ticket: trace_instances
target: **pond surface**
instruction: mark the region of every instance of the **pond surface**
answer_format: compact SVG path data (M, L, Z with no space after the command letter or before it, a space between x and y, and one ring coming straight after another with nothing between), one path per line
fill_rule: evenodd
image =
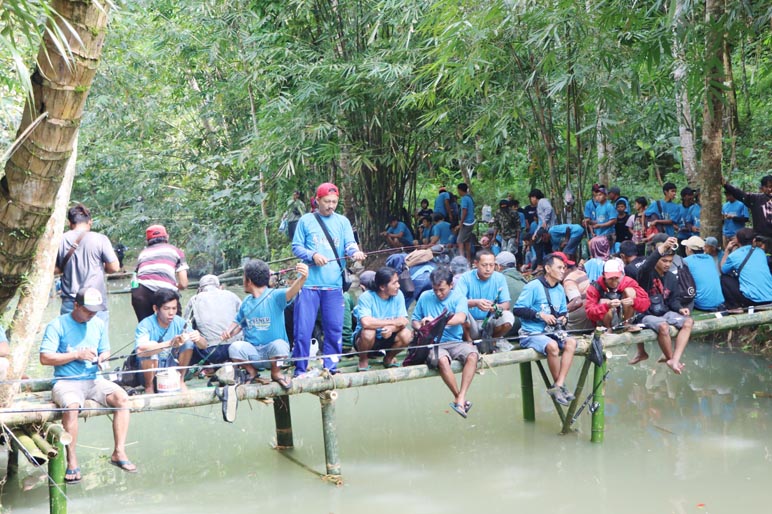
M271 448L276 439L272 407L258 402L240 402L236 423L223 423L219 406L132 415L128 452L141 471L131 476L107 464L113 442L108 418L100 417L81 423L78 451L85 480L81 484L68 487L69 513L117 512L138 513L244 512L325 513L510 513L758 513L770 511L772 468L772 398L753 392L772 393L772 362L704 344L694 343L686 349L684 376L675 376L652 359L636 367L627 366L627 355L617 354L609 361L610 373L606 391L606 431L604 444L590 444L590 415L585 411L575 425L577 433L561 437L558 419L541 384L536 384L537 422L522 422L519 367L497 368L475 377L468 398L475 403L467 421L448 408L451 397L439 378L340 391L336 406L340 456L345 483L339 488L324 482L317 475L325 469L319 401L314 395L291 396L295 449L283 454ZM19 475L4 486L2 501L5 513L47 512L48 502L44 480L25 460ZM131 340L135 321L128 295L111 295L111 337L114 355ZM578 360L568 382L575 384L580 366ZM51 318L59 305L48 307Z

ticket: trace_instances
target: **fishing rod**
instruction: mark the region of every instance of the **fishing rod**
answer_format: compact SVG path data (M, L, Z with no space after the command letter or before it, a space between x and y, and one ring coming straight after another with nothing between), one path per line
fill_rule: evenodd
M585 400L580 406L572 417L568 426L571 427L586 407L589 407L588 411L592 413L596 412L599 407L599 402L594 402L590 403L594 397L600 387L606 380L611 370L607 370L598 383L594 385L593 389L588 395Z
M404 246L371 251L365 253L367 258L368 256L394 252L399 252L406 253L403 251L410 249L420 249L424 245L411 245L409 246ZM347 259L351 257L349 257L344 255L336 258L328 258L328 263L342 261ZM275 275L287 273L295 270L295 268L286 268L288 269L283 269L270 273Z

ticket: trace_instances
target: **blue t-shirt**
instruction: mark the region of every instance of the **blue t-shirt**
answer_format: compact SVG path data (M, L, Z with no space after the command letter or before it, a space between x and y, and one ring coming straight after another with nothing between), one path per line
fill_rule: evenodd
M526 308L546 314L551 314L549 303L545 294L545 290L541 281L537 279L527 283L523 289L515 305L515 308ZM557 313L564 315L567 313L567 308L565 292L561 284L548 289L550 296L550 302ZM521 319L522 330L528 333L536 333L543 332L546 324L540 317L535 320Z
M96 350L97 356L110 349L107 329L103 321L96 316L84 324L73 320L71 313L59 316L52 321L46 327L40 349L40 353L65 353L82 348L90 348ZM59 379L90 380L95 379L98 368L94 363L76 360L68 363L54 367L54 377Z
M135 333L135 349L142 345L151 342L165 342L185 332L191 332L190 328L186 326L186 320L179 316L175 316L167 328L162 328L158 322L157 315L153 314L142 320L137 326Z
M693 204L688 207L682 207L682 215L681 226L678 231L677 236L680 239L686 239L694 235L699 235L699 230L694 231L686 229L686 225L690 225L696 229L700 229L700 224L701 208L699 204Z
M617 212L615 207L608 200L603 203L596 203L593 220L597 223L606 223L617 218ZM613 224L607 227L595 227L593 232L597 235L606 235L614 233L615 228Z
M566 231L569 230L569 240L583 236L584 232L584 228L580 225L576 224L559 224L561 225L556 225L549 229L550 239L553 251L558 251L561 242L565 239Z
M744 297L758 303L772 302L772 275L769 269L765 253L760 249L755 248L750 245L745 245L734 251L728 255L721 269L722 273L726 274L733 270L738 269L741 265L749 251L753 250L752 254L741 271L739 278L740 290Z
M683 210L681 204L670 202L666 202L663 200L659 200L651 203L645 212L646 217L656 213L659 219L666 219L673 220L674 225L663 225L665 232L670 236L675 236L675 231L674 226L678 226L682 221L683 214L682 213ZM660 205L662 209L660 213Z
M448 217L448 213L445 207L445 200L450 200L450 194L446 191L440 192L435 200L433 212L439 213L444 216L447 221Z
M695 305L696 309L709 310L715 309L725 302L720 283L720 277L714 260L712 256L705 254L694 254L686 257L684 260L694 278L696 287Z
M737 217L743 218L747 221L739 222L732 218L724 219L722 232L725 237L730 238L734 236L738 230L744 228L750 216L747 206L739 200L734 200L736 201L724 203L722 207L722 215L733 214Z
M452 244L452 236L453 236L450 223L444 220L439 222L434 225L431 230L431 237L437 236L439 238L437 243L442 244Z
M463 209L467 209L466 217L460 222L465 225L470 225L474 224L475 220L474 211L474 203L470 195L466 194L460 198L460 211L458 212L463 212Z
M365 291L359 298L353 312L357 320L361 320L364 317L371 317L379 320L383 320L399 318L407 318L404 296L402 292L398 291L397 295L384 300L375 291ZM357 321L357 326L354 332L353 339L355 340L362 329L361 324ZM380 338L379 334L376 338Z
M592 199L587 200L584 207L584 217L593 221L595 220L595 209L598 204Z
M602 275L605 262L604 260L596 257L590 259L586 261L584 265L585 271L590 282L595 281Z
M466 300L467 299L455 289L450 292L443 302L439 300L433 290L427 290L420 296L415 307L411 320L415 321L419 321L426 317L435 318L439 316L446 308L450 314L463 313L468 315L468 310ZM441 337L440 342L458 342L462 341L463 335L463 330L462 325L446 326Z
M317 288L334 289L342 287L341 263L335 260L335 255L325 235L314 214L308 213L303 215L297 225L292 244L293 254L309 265L309 273L303 288ZM358 249L350 222L346 217L333 212L329 217L320 216L336 246L338 257L352 256ZM325 266L318 266L313 263L313 257L314 253L319 253L330 260Z
M396 234L403 233L399 240L406 246L413 245L413 238L412 233L404 222L399 221L396 227L392 227L390 224L386 231L386 232L390 234Z
M266 288L262 295L256 298L252 295L248 295L243 301L234 321L241 326L244 340L255 346L262 346L278 339L288 341L284 320L284 310L287 305L286 296L287 288L274 289Z
M497 304L511 301L509 290L507 286L506 279L502 273L498 272L494 272L488 280L482 281L478 278L477 270L474 269L467 272L463 273L457 282L456 288L467 300L474 299L484 299L492 301ZM479 320L484 320L488 313L476 307L472 307L469 311L474 319Z

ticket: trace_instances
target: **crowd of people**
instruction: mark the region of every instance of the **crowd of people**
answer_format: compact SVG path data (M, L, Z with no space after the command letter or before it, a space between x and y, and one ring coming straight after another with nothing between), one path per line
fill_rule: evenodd
M315 191L312 212L308 212L297 191L287 207L292 250L298 260L293 281L285 287L275 287L269 265L256 258L243 265L244 300L222 288L216 275L205 275L182 313L179 292L189 284L184 253L172 244L163 224L146 228L146 246L138 256L131 300L137 317L134 351L147 395L158 391L159 373L166 368L183 369L175 375L180 391L185 389L184 368L193 363L216 365L229 362L243 369L244 380L259 383L276 382L283 390L317 371L308 366L321 332L320 358L327 373L336 375L340 358L347 352L358 359L358 371L370 370L375 355L384 369L400 366L399 355L423 329L442 319L441 332L425 363L438 371L452 395L451 408L466 419L472 406L467 396L479 361L479 340L509 339L546 357L552 380L547 392L560 405L575 400L566 381L577 343L570 333L602 326L612 330L654 330L665 366L678 375L685 369L682 359L693 324L693 310L724 311L772 302L772 276L767 252L772 250L772 175L762 178L760 192L748 193L725 183L723 248L715 238L700 236L700 206L696 190L681 189L681 203L676 203L677 189L671 182L663 185L663 198L652 202L641 196L630 202L618 188L594 185L580 224L560 224L549 200L538 188L531 191L524 209L512 197L501 200L482 239L476 240L475 205L467 184L458 184L458 200L442 186L431 210L426 199L412 221L393 218L383 236L390 247L417 247L408 254L391 257L386 266L360 273L361 295L350 292L346 259L362 262L367 256L358 244L348 218L336 213L340 193L333 183L322 183ZM63 425L77 439L78 412L88 398L115 410L113 425L115 445L110 463L129 473L138 470L126 454L125 443L129 422L127 391L97 373L110 359L105 273L118 270L118 259L106 237L91 231L91 214L85 206L77 205L69 210L70 229L63 238L56 265L62 276L62 314L46 327L40 351L40 363L54 368L53 402L65 409ZM68 446L66 482L77 483L81 476L74 443ZM7 366L8 343L0 330L0 372ZM649 358L641 343L630 363L635 364ZM451 371L454 360L462 364L460 383ZM587 239L588 259L582 259L582 240ZM672 341L670 326L678 330Z

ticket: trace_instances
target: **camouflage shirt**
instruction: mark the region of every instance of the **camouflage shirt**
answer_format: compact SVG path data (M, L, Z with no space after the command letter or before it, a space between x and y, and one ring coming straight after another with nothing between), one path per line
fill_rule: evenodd
M520 221L517 212L507 211L503 211L500 209L494 213L494 218L493 225L505 241L509 239L517 237L519 230Z

